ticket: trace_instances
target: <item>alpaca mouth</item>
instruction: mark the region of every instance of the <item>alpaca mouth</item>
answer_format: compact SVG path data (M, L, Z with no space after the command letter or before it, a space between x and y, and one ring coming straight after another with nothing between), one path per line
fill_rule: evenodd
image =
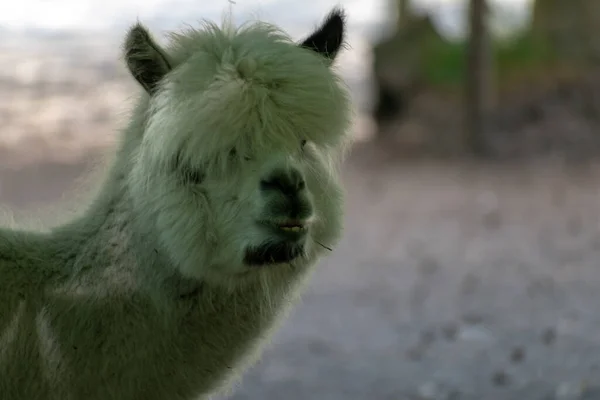
M268 230L269 234L284 240L298 240L303 238L308 233L309 223L308 221L293 219L284 219L286 220L262 221L259 224Z
M283 241L278 243L267 243L256 247L248 248L245 255L244 263L251 266L259 266L284 263L288 263L303 255L304 251L304 246L296 242Z
M275 222L270 224L275 228L284 232L289 232L302 233L307 231L308 227L307 223L300 220L285 220L283 221Z
M259 226L263 228L270 238L262 244L258 246L248 248L245 255L244 262L248 265L258 266L271 264L286 263L290 262L304 254L304 240L308 233L309 229L309 222L295 219L284 219L280 220L264 220L259 222Z

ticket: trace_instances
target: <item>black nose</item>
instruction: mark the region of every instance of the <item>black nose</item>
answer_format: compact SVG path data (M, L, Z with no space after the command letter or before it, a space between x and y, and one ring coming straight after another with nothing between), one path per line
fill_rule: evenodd
M277 191L287 195L296 195L305 188L305 182L300 172L294 168L287 171L281 170L272 172L268 177L260 181L260 187L262 191Z

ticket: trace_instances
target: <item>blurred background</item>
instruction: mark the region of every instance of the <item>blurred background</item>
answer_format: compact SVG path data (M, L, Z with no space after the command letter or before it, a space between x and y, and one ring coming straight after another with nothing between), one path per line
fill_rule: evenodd
M162 34L204 18L218 20L230 6L238 22L257 17L280 25L298 39L310 31L336 3L346 7L350 23L349 48L335 63L351 89L356 110L354 147L343 169L348 194L345 237L339 247L321 263L308 290L258 364L245 377L231 398L237 400L343 400L505 400L600 399L600 280L599 171L597 158L600 154L600 34L600 1L592 0L248 0L203 2L187 0L23 0L0 3L0 208L8 209L15 219L45 218L66 203L76 207L85 202L79 190L82 180L97 182L97 171L113 150L118 132L127 119L138 85L126 74L119 49L126 30L138 17L163 41Z

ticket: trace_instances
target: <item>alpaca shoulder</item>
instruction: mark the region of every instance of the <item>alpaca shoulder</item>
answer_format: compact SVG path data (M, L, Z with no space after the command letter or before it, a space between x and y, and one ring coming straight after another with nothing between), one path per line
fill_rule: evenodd
M58 271L56 263L57 253L51 244L50 235L31 231L15 230L8 228L0 228L0 296L12 294L24 297L40 288L43 283L55 276Z
M37 242L39 235L35 233L14 230L7 228L0 228L0 266L1 280L4 287L7 284L7 280L11 280L11 276L15 276L31 268L35 255L40 249L36 250L35 242Z
M35 285L32 283L37 279L34 272L36 268L33 264L32 254L33 248L29 248L29 243L36 235L30 235L26 232L16 231L6 228L0 228L0 338L2 334L8 328L24 300L29 297L33 290Z

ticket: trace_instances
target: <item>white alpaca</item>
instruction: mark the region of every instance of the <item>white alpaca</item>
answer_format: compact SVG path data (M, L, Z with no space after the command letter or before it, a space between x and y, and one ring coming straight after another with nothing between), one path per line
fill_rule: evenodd
M205 23L204 28L171 35L171 46L162 50L139 23L129 31L125 41L125 59L132 74L144 89L100 194L82 216L47 233L0 229L0 400L201 400L228 383L258 356L259 350L321 254L338 242L342 228L343 193L337 171L348 136L350 109L348 93L330 65L344 41L344 14L336 8L313 34L298 44L274 26L258 22L239 28Z

